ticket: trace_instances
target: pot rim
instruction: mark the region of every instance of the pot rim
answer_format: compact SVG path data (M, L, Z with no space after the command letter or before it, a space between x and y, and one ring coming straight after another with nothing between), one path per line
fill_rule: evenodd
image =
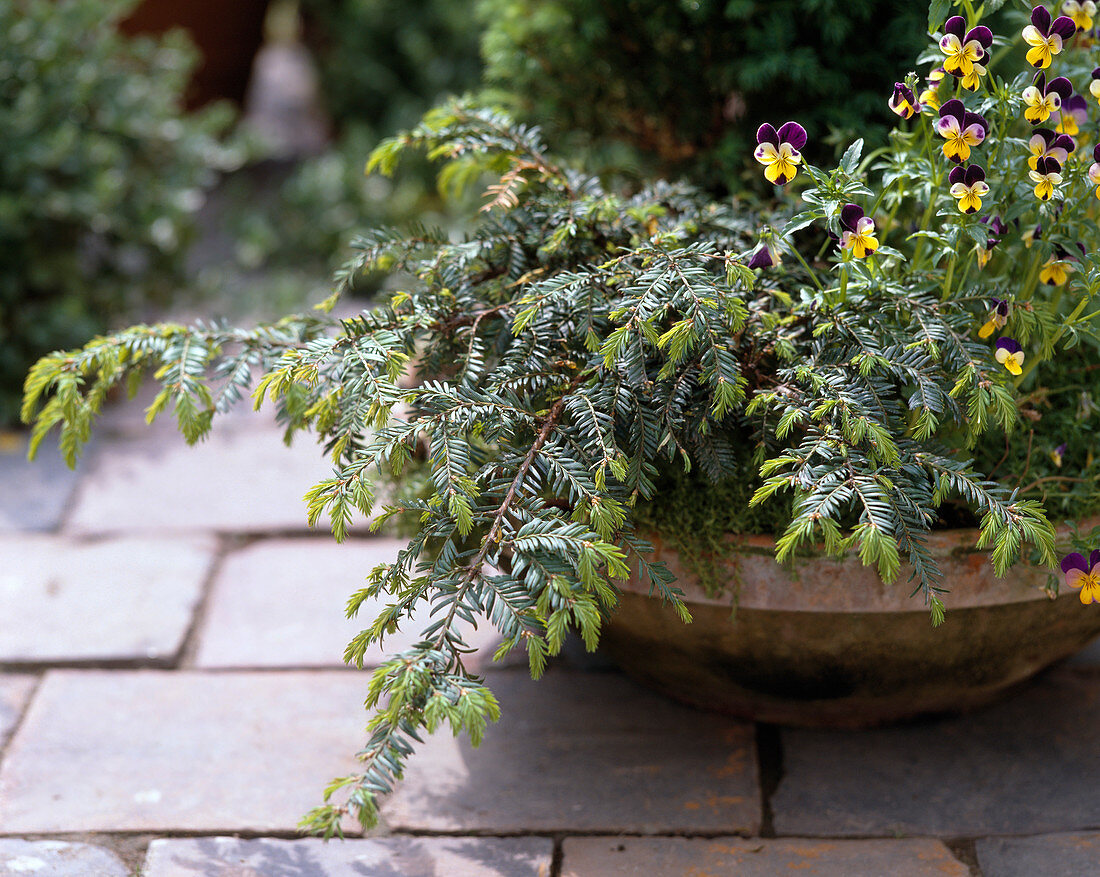
M736 609L802 612L928 613L927 603L916 596L910 581L911 568L904 563L895 581L887 586L873 567L865 567L854 550L837 559L820 554L797 557L783 566L774 559L775 539L771 536L730 534L729 540L735 543L732 555L720 562L731 586L717 595L708 594L691 571L681 561L677 551L654 531L643 533L653 546L652 558L667 563L687 603L728 606ZM931 532L927 544L944 572L942 599L948 610L1055 599L1046 589L1050 573L1046 568L1017 562L1001 580L995 576L989 551L974 548L981 531L973 527ZM629 580L619 585L623 591L652 595L653 589L632 570ZM1100 516L1083 520L1080 529L1100 525ZM1075 592L1062 589L1058 599L1076 597ZM1069 526L1058 527L1059 539L1069 533Z

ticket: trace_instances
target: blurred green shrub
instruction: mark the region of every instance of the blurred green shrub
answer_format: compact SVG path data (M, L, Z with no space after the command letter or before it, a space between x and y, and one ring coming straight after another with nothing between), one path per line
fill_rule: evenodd
M415 125L426 111L446 96L476 88L480 78L479 40L482 29L471 7L456 0L427 0L413 4L399 0L299 0L306 40L319 71L325 108L335 121L336 137L326 153L303 160L280 181L248 174L229 182L231 202L227 230L235 240L238 265L249 270L281 271L289 268L327 280L348 255L345 250L353 233L366 227L419 221L429 224L446 224L448 209L435 192L435 171L427 160L412 161L397 181L364 174L366 159L380 139ZM374 287L368 277L351 292L367 293Z
M477 86L480 75L479 42L481 29L470 3L452 0L301 0L308 40L317 55L327 108L339 126L351 123L367 127L375 140L416 124L425 111L447 93L461 93Z
M0 424L16 421L24 372L38 357L54 349L78 346L133 306L168 293L181 279L184 253L194 231L193 217L218 169L227 167L236 157L216 139L232 119L228 109L217 107L189 117L181 113L181 98L196 56L179 36L158 40L124 38L115 27L134 0L0 0L0 264Z
M487 27L482 47L491 96L525 119L540 124L557 143L572 134L572 150L591 149L597 162L644 176L689 174L695 183L741 188L734 179L751 155L756 127L763 121L800 120L820 150L829 131L874 138L891 118L886 103L895 80L901 80L926 42L927 8L900 0L619 0L479 0L480 15ZM830 157L808 154L813 162Z
M245 173L227 181L229 205L226 230L234 242L237 265L247 270L292 269L327 282L336 266L348 257L344 251L354 233L372 224L399 224L414 221L433 226L445 225L452 210L469 208L470 199L458 205L445 205L435 194L433 169L426 160L409 162L408 171L395 180L363 173L366 159L378 140L365 125L349 125L326 152L286 169L286 176ZM348 291L362 295L373 291L372 278L365 277Z

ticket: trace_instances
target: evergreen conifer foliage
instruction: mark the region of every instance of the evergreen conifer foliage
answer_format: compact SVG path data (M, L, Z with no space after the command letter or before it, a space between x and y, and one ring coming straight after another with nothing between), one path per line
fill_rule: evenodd
M372 676L366 705L373 710L360 773L335 780L305 826L331 836L347 812L373 825L379 796L391 790L421 734L446 725L477 743L500 705L464 662L469 650L455 623L483 614L505 638L499 654L522 648L536 677L573 628L592 649L617 601L616 583L636 574L684 620L691 620L667 569L649 560L647 541L635 525L636 508L654 498L655 478L667 466L696 469L710 479L762 476L753 504L789 494L794 510L777 543L780 561L817 544L832 553L855 551L888 582L906 574L937 622L943 615L943 582L925 541L942 502L959 496L982 520L981 540L1002 574L1028 542L1053 564L1054 531L1037 502L1020 499L973 467L964 450L990 429L1010 428L1017 415L1008 375L971 335L973 301L939 296L938 279L849 261L838 284L822 284L809 262L780 274L757 274L747 266L762 219L735 202L716 203L687 185L656 182L630 195L610 190L596 177L561 165L549 154L539 132L492 110L456 102L376 149L371 167L391 173L405 150L427 150L454 185L490 170L497 176L474 231L458 242L432 228L362 235L330 301L364 271L385 270L407 283L378 308L341 321L320 312L246 330L217 326L142 325L42 359L28 377L23 416L34 424L34 447L56 426L65 455L74 462L109 389L152 373L163 387L149 415L172 408L188 441L200 440L217 414L251 393L256 405L274 404L289 434L310 430L322 441L335 470L306 496L311 523L326 517L339 540L357 515L410 521L413 535L394 562L376 567L346 607L352 617L368 598L385 596L388 607L349 644L345 657L353 665L425 603L434 611L417 644L386 661ZM867 192L858 178L859 144L833 172L808 167L819 204L841 204ZM422 489L377 504L375 481L412 472ZM809 220L772 215L789 236ZM745 469L746 440L759 465ZM882 246L884 266L901 256Z

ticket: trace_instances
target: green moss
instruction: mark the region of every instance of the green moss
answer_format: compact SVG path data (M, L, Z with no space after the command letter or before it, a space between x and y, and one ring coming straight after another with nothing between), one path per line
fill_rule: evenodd
M674 548L708 594L714 595L727 589L727 572L724 562L732 555L733 547L727 537L731 534L753 534L776 535L784 530L792 516L790 495L781 494L754 508L749 508L749 501L760 483L756 467L748 454L741 461L742 474L716 481L711 480L698 467L687 473L677 464L668 464L659 472L654 500L639 504L635 511L635 519L639 526L656 531L664 541Z

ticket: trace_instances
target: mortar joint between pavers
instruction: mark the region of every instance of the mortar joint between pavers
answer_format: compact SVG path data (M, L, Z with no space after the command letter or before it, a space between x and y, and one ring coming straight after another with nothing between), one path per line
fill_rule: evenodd
M955 839L942 839L943 844L958 861L968 868L971 877L984 877L977 854L975 838L957 838Z
M234 535L215 533L214 537L216 541L215 550L201 584L199 598L192 612L192 616L181 643L172 663L175 669L192 669L201 634L204 629L214 584L228 557L233 553L249 546L258 540Z
M46 670L39 672L24 672L19 675L36 677L30 692L21 705L17 717L5 739L0 740L0 766L6 756L9 745L16 737L26 719L33 701L42 685Z
M761 813L760 834L761 838L776 838L772 800L784 775L783 747L781 733L777 726L765 723L757 723L755 727L755 737L757 761L757 776L761 800Z
M565 835L558 834L553 837L553 850L549 877L562 877L562 872L564 861L564 843Z

